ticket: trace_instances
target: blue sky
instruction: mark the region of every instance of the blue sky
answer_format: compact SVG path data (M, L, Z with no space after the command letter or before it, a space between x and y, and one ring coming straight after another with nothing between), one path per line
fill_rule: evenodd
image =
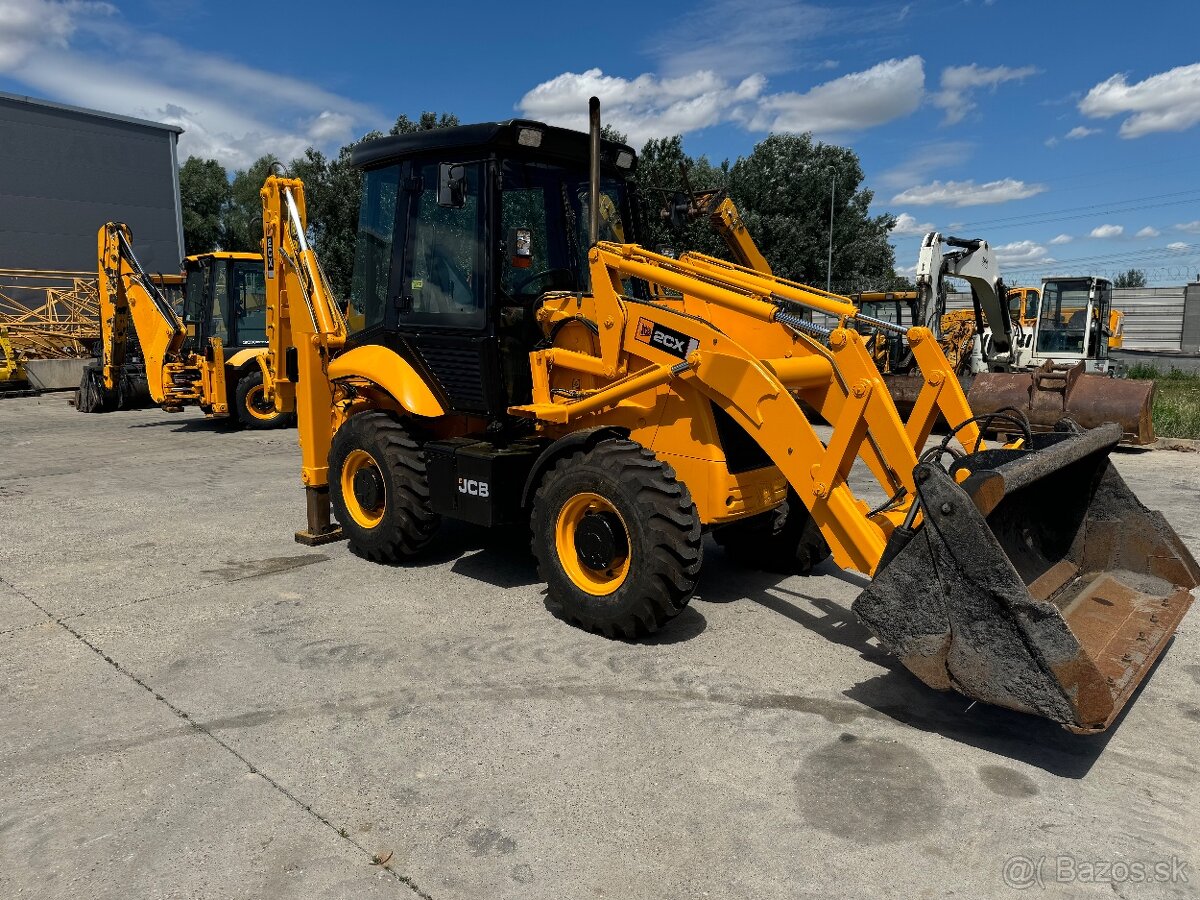
M981 0L921 0L906 4L702 0L698 3L535 4L531 2L428 4L375 2L278 5L170 0L0 0L0 89L183 125L182 149L239 167L268 151L287 158L312 143L327 151L406 112L451 111L467 122L524 115L568 125L582 124L589 94L600 94L608 118L639 142L647 136L683 133L686 150L718 160L745 154L770 131L808 131L858 151L878 210L901 216L894 238L898 270L911 270L925 229L988 239L998 250L1010 283L1028 282L1052 271L1110 274L1132 267L1145 268L1154 284L1178 284L1200 273L1200 21L1200 4Z

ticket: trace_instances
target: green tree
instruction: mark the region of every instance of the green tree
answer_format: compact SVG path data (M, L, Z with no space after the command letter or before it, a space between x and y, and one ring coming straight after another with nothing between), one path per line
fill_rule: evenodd
M1114 288L1139 288L1146 287L1147 283L1147 279L1145 271L1131 268L1125 272L1117 275L1113 282Z
M270 154L259 158L246 169L237 171L230 187L230 199L224 219L223 248L227 251L261 253L262 231L262 210L260 191L277 158Z
M729 189L758 245L777 275L824 287L830 238L830 205L833 192L832 288L847 294L859 290L891 288L894 278L894 251L887 238L896 218L888 214L871 217L868 210L874 193L862 187L864 177L857 155L848 148L813 141L811 134L791 135L776 134L759 143L748 157L738 159L729 170Z
M451 113L437 113L429 111L423 111L415 122L406 115L402 113L389 131L390 135L408 134L426 130L458 126L460 122L457 116Z
M688 223L682 232L674 232L661 214L665 199L682 186L681 166L686 168L691 190L725 189L739 209L751 235L777 275L824 288L828 258L831 190L835 177L832 288L843 293L869 289L897 289L906 283L894 273L894 251L887 236L896 219L889 215L871 216L868 211L874 193L862 187L863 173L856 154L850 149L814 141L806 135L772 135L756 145L748 156L716 166L704 157L693 161L684 151L680 137L648 140L640 156L638 178L643 206L644 243L652 247L667 245L677 250L692 249L729 259L728 250L703 218Z
M185 248L188 255L209 252L220 248L223 240L223 220L231 195L231 190L226 170L217 161L190 156L180 168L179 179Z

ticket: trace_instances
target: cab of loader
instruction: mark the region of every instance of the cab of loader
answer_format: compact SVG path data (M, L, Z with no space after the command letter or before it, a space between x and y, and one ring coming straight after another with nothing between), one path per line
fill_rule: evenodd
M1091 277L1065 278L1057 277L1042 280L1041 305L1035 328L1034 357L1054 359L1056 363L1084 361L1086 372L1106 372L1108 365L1112 287L1107 279Z
M184 261L183 319L187 332L185 347L193 352L201 352L212 338L219 338L226 349L266 346L266 290L263 261L260 254L225 252L189 256Z
M447 411L498 421L512 405L529 402L532 388L528 353L544 338L535 320L537 302L547 292L583 293L589 289L589 136L526 119L431 130L377 139L357 146L350 161L365 172L348 316L347 350L370 344L384 344L414 368ZM600 153L599 231L602 241L635 242L637 230L630 178L636 167L636 153L629 146L604 141ZM644 295L645 287L629 283L626 292Z

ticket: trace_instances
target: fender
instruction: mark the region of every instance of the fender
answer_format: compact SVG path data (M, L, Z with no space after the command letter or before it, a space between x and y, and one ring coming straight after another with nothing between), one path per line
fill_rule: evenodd
M225 359L225 364L237 370L247 363L253 361L261 367L263 358L267 351L267 347L253 347L249 348L243 348Z
M393 351L380 345L363 345L341 354L328 365L328 376L330 380L349 377L362 377L378 385L399 402L408 412L423 417L434 418L445 415L444 409L426 383L410 364Z
M521 497L522 508L529 506L543 474L561 458L572 453L578 449L590 449L604 440L629 438L628 430L614 426L598 426L569 433L546 447L535 462L527 477Z

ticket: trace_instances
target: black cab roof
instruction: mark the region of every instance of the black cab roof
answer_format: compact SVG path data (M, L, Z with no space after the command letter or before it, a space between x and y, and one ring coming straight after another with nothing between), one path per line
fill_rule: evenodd
M586 162L589 155L589 134L530 120L513 119L501 122L489 122L426 130L363 141L351 151L350 164L357 168L367 168L399 158L441 150L462 150L500 148L577 162ZM601 165L605 168L615 168L630 174L636 167L637 153L627 145L601 140Z

